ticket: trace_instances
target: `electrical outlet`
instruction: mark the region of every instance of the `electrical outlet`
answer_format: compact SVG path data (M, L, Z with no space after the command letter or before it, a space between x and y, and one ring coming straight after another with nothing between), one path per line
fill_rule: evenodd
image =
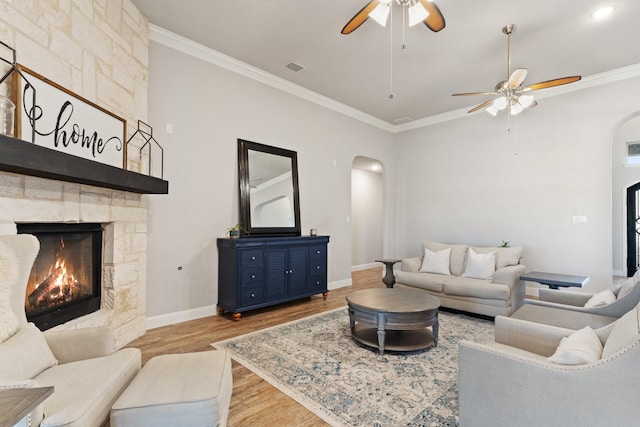
M573 223L576 224L586 224L587 222L587 217L585 216L573 216Z

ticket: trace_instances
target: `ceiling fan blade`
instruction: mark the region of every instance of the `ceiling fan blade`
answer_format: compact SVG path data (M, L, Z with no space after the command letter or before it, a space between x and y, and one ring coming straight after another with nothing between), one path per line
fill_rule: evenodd
M490 95L498 95L498 93L496 92L469 92L467 93L456 93L451 95L454 96L471 96Z
M581 76L572 76L568 77L564 77L537 83L526 86L521 91L526 91L543 89L551 87L563 85L575 82L581 80Z
M424 20L424 24L432 31L437 32L445 28L446 23L444 17L438 7L433 1L427 0L419 0L421 4L429 13L428 17Z
M361 9L344 27L341 32L343 34L349 34L355 30L366 21L369 17L369 13L378 6L380 0L372 0Z
M514 89L520 86L525 79L527 74L527 70L522 68L513 71L513 72L509 78L508 82L508 86L510 89Z
M485 108L493 104L494 100L492 99L487 101L486 101L479 105L468 111L468 113L472 113Z

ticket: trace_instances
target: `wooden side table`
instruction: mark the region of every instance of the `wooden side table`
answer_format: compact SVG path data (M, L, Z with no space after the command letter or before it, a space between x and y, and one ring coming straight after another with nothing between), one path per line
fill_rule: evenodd
M29 414L37 406L53 393L54 387L23 388L14 388L0 389L0 426L12 426L19 422Z
M379 262L385 264L386 271L385 275L382 280L384 284L385 284L387 288L392 288L395 283L395 276L393 270L393 265L401 261L402 260L396 259L380 259L374 261Z

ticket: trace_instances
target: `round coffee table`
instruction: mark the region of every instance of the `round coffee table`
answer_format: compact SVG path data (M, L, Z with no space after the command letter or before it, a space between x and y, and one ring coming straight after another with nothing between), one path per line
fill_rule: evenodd
M437 346L438 334L438 309L441 303L437 298L420 291L396 288L373 288L354 291L346 297L348 305L352 337L359 342L368 346L377 347L382 355L385 349L395 351L413 351ZM432 331L428 331L428 327L432 327Z

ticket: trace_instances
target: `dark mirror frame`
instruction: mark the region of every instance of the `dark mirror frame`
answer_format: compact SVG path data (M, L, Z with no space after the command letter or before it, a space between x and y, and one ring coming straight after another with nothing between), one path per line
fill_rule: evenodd
M300 236L301 234L297 157L297 152L280 148L257 143L241 139L238 139L238 164L240 215L240 237ZM252 227L251 222L250 177L249 164L249 150L257 151L290 158L292 163L293 204L294 210L294 227Z

